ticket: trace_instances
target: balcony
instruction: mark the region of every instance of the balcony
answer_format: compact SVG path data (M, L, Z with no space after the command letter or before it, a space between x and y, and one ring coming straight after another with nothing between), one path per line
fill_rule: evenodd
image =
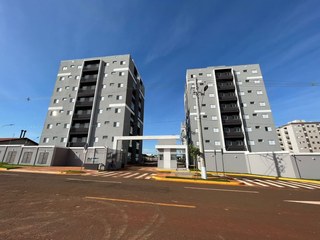
M223 119L222 122L223 125L241 125L241 120L239 119Z
M85 143L86 142L78 142L72 143L74 142L68 142L68 147L84 147Z
M85 119L90 120L91 116L90 114L85 114L77 115L79 114L74 114L73 117L74 120L87 120Z
M93 103L92 101L82 101L84 102L77 101L76 103L76 107L92 107Z
M94 96L95 92L95 90L90 90L92 89L88 90L81 90L81 88L78 92L78 96L77 94L78 97L89 96Z
M221 113L239 113L239 111L238 107L228 107L224 108L221 108Z
M216 80L232 80L233 78L232 74L231 73L229 74L219 73L221 74L216 74Z
M218 88L217 86L218 90L235 90L235 86L233 84L231 85L222 85L218 84Z
M232 146L227 146L226 149L226 151L245 151L246 150L244 145L239 146L235 145L236 146L230 145Z
M83 71L83 72L96 71L96 73L99 69L99 64L93 64L95 65L91 65L91 67L87 67L90 65L84 66Z
M87 77L82 77L81 79L81 83L96 83L97 82L97 78L93 77L93 75L90 75L90 76L86 78Z
M219 96L219 100L220 102L227 101L237 101L237 97L235 96Z
M70 134L87 134L88 132L88 128L82 127L77 128L75 127L71 127L70 132Z
M224 132L224 137L227 138L238 138L236 139L244 138L244 136L242 132L236 132L233 131L229 132Z

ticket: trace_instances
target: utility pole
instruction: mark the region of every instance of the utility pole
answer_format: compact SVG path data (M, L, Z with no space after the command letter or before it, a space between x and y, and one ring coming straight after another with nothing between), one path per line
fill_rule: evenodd
M202 179L207 179L206 169L205 158L203 142L203 138L202 127L200 111L199 96L200 94L201 96L202 92L198 91L198 81L196 77L195 79L195 89L194 93L196 96L196 103L197 117L198 133L199 145L200 155L200 159L201 175ZM205 92L207 89L207 85L204 89Z

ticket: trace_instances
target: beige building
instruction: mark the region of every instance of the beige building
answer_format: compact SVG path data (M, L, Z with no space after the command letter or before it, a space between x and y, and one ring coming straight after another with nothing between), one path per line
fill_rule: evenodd
M287 124L277 128L278 137L280 142L280 144L282 151L288 151L292 153L313 153L320 152L320 122L307 122L304 120L295 120Z

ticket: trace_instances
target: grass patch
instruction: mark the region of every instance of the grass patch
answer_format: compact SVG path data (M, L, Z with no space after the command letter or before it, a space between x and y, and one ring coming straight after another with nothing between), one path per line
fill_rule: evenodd
M229 180L225 179L206 179L194 178L180 177L170 176L166 176L166 178L177 179L193 180L198 180L207 181L211 181L226 182L230 182Z
M0 163L0 168L15 169L20 168L22 167L14 164L3 163Z
M69 170L64 172L68 173L86 173L83 171Z
M219 175L209 174L207 174L207 177L221 177ZM194 176L201 176L201 173L195 173Z

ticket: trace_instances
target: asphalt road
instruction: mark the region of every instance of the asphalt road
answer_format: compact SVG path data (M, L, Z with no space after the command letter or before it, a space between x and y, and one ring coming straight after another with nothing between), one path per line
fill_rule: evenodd
M320 190L262 188L256 187L193 184L166 182L159 182L148 180L117 178L112 179L108 178L71 175L54 175L23 173L0 172L0 239L124 239L129 240L138 239L206 239L282 239L320 239L320 205L287 202L284 200L307 201L320 201Z

